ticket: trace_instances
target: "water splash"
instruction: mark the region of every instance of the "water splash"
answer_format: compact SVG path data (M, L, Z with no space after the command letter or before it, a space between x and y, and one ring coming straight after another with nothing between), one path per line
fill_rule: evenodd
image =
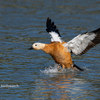
M77 72L75 70L71 69L63 69L60 65L56 64L54 64L53 68L52 66L48 66L50 67L43 69L45 70L39 70L43 73L47 74L51 74L64 73L68 73L66 74L73 72Z

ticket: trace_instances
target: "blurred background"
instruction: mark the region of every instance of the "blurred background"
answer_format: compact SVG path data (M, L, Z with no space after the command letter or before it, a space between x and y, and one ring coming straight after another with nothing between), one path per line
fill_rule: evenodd
M46 21L47 17L51 18L55 23L59 30L62 36L63 40L68 41L79 34L89 31L96 30L94 29L100 28L100 0L0 0L0 86L1 84L0 91L0 99L3 100L81 100L79 99L86 100L100 100L100 45L98 45L85 54L81 56L77 56L73 55L73 60L77 65L85 70L84 72L80 72L58 73L52 73L51 69L54 70L54 63L53 59L42 51L28 50L34 42L50 43L50 37L46 30ZM2 85L17 85L20 87L2 87Z

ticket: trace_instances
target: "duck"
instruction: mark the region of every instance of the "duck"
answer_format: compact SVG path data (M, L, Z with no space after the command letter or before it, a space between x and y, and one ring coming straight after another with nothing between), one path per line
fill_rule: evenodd
M52 21L48 16L46 23L46 31L50 34L51 38L51 42L49 44L43 43L38 43L40 42L34 43L33 43L31 47L30 46L29 50L35 49L36 50L41 50L48 54L54 59L55 63L62 67L62 69L72 69L82 71L83 71L85 70L81 68L76 65L72 59L72 54L77 55L75 56L80 55L80 56L84 54L93 47L100 43L100 28L97 29L92 31L83 33L78 35L71 40L67 42L63 41L61 35L54 22L52 22Z

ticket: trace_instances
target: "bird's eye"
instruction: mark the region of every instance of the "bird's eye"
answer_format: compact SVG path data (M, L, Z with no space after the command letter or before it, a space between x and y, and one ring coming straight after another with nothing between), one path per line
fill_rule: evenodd
M37 44L34 45L37 46Z

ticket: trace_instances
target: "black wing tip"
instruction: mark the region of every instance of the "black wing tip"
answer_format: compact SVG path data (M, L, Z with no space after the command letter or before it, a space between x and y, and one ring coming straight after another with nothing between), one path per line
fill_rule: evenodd
M93 40L90 40L92 41L88 43L88 45L84 51L79 54L80 55L81 55L87 52L87 51L95 46L100 43L100 28L97 29L92 31L88 33L89 34L90 33L91 35L91 33L94 34L96 35Z
M96 28L98 29L88 32L88 31L81 34L82 35L88 33L96 33L94 34L98 33L96 34L100 33L100 28Z
M54 23L54 21L53 23L49 17L48 16L46 23L46 27L47 27L46 31L49 32L53 31L57 33L59 33L57 34L61 37L60 33L59 32L59 31Z
M97 29L92 31L94 33L100 33L100 28Z

